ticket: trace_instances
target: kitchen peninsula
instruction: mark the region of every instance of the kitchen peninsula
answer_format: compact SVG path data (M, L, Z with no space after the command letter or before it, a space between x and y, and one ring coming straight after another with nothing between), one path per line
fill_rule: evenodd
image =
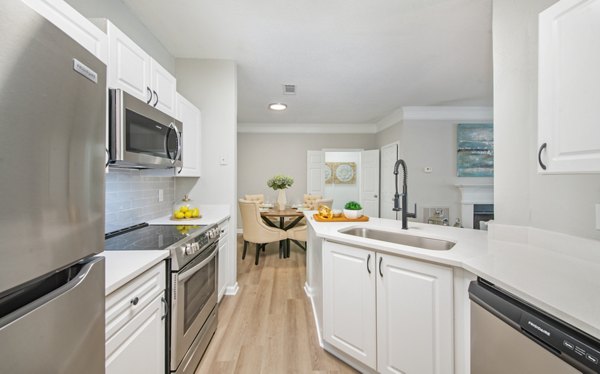
M423 224L410 222L408 230L403 230L397 221L370 217L369 222L319 223L312 218L312 212L306 212L309 228L305 289L311 300L321 344L327 350L363 372L385 371L381 367L388 367L399 361L412 372L438 367L447 368L441 372L460 372L469 367L470 316L468 285L479 277L502 288L521 299L550 313L594 337L600 337L600 301L589 297L581 289L598 289L600 282L595 275L600 271L600 255L594 241L536 229L519 228L503 225L490 225L489 232ZM449 241L456 244L449 250L429 250L341 233L352 226Z

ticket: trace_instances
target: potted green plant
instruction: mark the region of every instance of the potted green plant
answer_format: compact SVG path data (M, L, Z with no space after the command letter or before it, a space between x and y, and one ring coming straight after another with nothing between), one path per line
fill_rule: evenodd
M349 219L356 219L362 217L363 213L363 209L362 207L358 202L354 201L350 201L345 204L343 211L344 216Z
M267 186L274 190L279 192L277 200L278 210L284 210L287 202L285 190L293 185L294 179L291 177L283 175L277 175L267 180Z

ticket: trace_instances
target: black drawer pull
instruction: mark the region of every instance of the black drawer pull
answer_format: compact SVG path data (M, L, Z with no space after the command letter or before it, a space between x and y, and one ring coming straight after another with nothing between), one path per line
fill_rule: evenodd
M543 143L540 147L538 153L538 160L540 167L544 170L548 169L547 168L546 165L542 162L541 155L543 150L547 148L547 143Z

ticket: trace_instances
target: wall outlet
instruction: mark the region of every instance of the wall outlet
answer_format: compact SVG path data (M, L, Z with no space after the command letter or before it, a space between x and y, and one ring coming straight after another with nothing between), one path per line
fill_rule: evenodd
M432 167L424 167L423 171L426 173L432 173Z
M164 191L163 189L159 189L158 192L158 202L163 202L164 200Z
M595 206L596 218L596 230L600 230L600 204L596 204Z

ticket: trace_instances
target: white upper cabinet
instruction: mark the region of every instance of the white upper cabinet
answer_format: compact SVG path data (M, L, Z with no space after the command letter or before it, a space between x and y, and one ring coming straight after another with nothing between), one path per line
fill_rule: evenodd
M538 110L538 172L543 173L600 173L600 104L600 38L600 0L562 0L539 14L539 65Z
M183 166L181 170L177 176L188 177L201 177L201 113L199 109L182 96L180 94L176 94L177 99L176 103L177 113L176 118L183 123L183 144L182 148Z
M152 92L150 86L151 57L125 34L111 23L107 21L107 31L109 46L108 83L109 88L120 88L141 100L150 103Z
M176 90L176 78L153 59L151 61L151 85L153 97L151 104L163 112L173 115L175 114L176 102L177 95Z
M106 29L108 37L109 60L108 67L108 87L113 88L119 88L171 116L175 116L176 90L176 79L124 33L110 22L106 20Z
M106 64L108 63L108 55L107 38L106 34L86 18L64 1L48 0L22 0L29 6L60 29Z

